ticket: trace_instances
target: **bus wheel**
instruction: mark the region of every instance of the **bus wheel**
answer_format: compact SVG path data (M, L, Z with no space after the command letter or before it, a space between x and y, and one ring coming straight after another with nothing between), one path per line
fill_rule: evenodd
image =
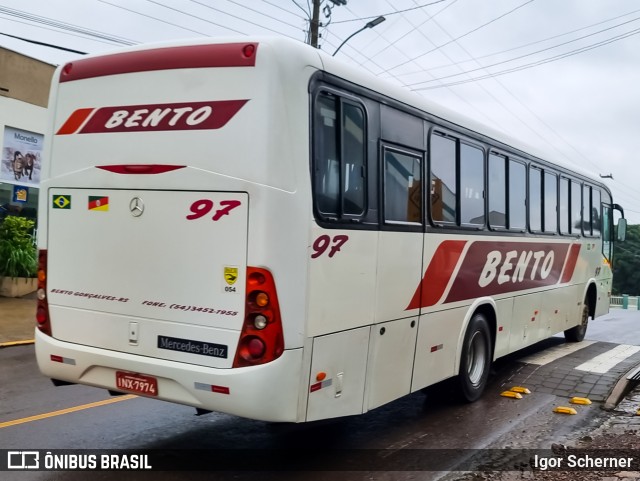
M580 342L584 339L587 329L589 319L589 315L590 307L588 299L585 299L582 312L580 324L569 329L564 331L565 338L567 342Z
M468 402L474 402L481 396L486 386L490 370L492 353L490 328L486 317L480 313L476 313L472 318L466 331L460 361L460 368L458 377L459 389L462 399Z

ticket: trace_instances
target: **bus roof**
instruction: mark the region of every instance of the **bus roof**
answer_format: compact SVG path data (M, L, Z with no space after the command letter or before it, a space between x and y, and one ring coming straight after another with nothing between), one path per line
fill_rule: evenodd
M261 43L270 45L285 58L294 58L299 62L322 69L330 74L392 99L407 106L479 134L541 161L551 163L585 178L609 191L608 187L597 179L593 173L563 161L556 160L556 155L550 153L545 149L528 144L501 131L488 126L422 95L415 93L388 80L377 77L360 68L355 67L318 49L313 48L299 41L284 37L272 36L249 36L245 37L223 37L160 42L134 46L108 53L89 56L72 61L67 64L81 64L99 59L115 59L119 53L141 52L169 48L231 43ZM63 73L66 66L61 66L55 80L63 81Z

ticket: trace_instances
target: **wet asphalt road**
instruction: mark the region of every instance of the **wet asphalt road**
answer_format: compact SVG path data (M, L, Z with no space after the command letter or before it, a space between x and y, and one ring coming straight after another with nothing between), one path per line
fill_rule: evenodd
M134 451L144 450L203 449L202 457L211 471L204 473L162 472L91 472L90 477L97 480L146 479L303 479L307 480L436 479L442 475L434 472L408 472L384 473L366 457L358 458L361 449L374 450L376 461L388 456L426 449L449 449L459 453L461 460L466 455L464 449L478 449L496 443L513 448L548 447L555 440L588 426L597 425L605 414L596 404L582 408L579 416L559 416L550 412L558 400L554 394L535 393L517 402L500 396L518 365L517 358L560 342L556 340L496 363L489 387L481 400L473 404L460 404L453 399L446 383L430 390L431 394L415 393L361 416L302 426L285 426L247 420L217 413L196 417L192 408L141 398L112 398L103 390L82 386L55 387L38 373L32 346L19 346L0 350L0 423L110 399L119 401L73 412L0 428L0 449L124 449ZM587 337L630 344L640 330L640 314L614 312L605 318L593 322ZM276 450L277 463L295 462L282 455L303 447L315 470L311 472L264 472L264 465L254 460L267 450ZM88 472L12 472L2 473L2 479L37 480L85 480ZM226 458L225 449L246 449L247 459L236 462L238 469L231 472L220 472L215 470ZM339 453L354 454L357 471L337 472L333 470L342 466ZM188 463L194 459L186 455L180 462Z

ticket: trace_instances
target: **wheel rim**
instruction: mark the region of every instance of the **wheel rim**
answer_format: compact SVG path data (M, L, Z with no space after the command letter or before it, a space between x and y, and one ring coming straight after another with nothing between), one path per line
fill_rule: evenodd
M485 369L487 356L488 354L484 335L480 331L475 331L469 344L467 356L467 372L469 380L474 386L479 385L483 376Z

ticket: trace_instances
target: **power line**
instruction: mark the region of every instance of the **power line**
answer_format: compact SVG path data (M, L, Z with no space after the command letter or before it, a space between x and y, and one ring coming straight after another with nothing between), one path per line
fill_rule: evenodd
M230 30L236 33L245 34L242 32L206 19L196 15L190 14L182 10L177 9L160 3L154 0L145 0L148 2L159 6L176 12L189 17L220 27ZM194 3L199 3L198 1Z
M199 5L214 11L218 12L236 19L250 24L269 31L282 35L282 32L278 31L257 23L251 21L236 15L229 13L196 0L188 0L191 2ZM145 0L147 1L173 10L180 11L162 4L154 0ZM209 23L214 23L199 17L181 12L182 13L199 19L205 21ZM285 36L292 38L294 38L286 34Z
M424 8L433 5L444 2L449 0L439 0L426 4L402 10L397 10L393 12L386 13L365 17L356 18L347 20L337 21L333 23L337 24L346 23L350 22L367 20L374 19L380 16L385 16L385 17L406 12Z
M425 56L450 44L493 23L522 8L528 4L533 2L535 0L527 0L527 1L511 10L469 31L455 38L453 38L449 41L432 49L427 52L420 55L408 61L403 62L391 67L384 72L386 73L400 67Z
M295 29L299 29L299 26L292 24L268 14L247 6L241 4L236 1L232 0L225 0L240 7L251 11L283 24Z
M459 85L495 77L531 68L548 63L549 63L586 52L632 36L640 33L640 28L636 29L600 42L568 52L527 64L517 67L465 80L458 81L436 86L410 89L414 91L426 90L448 86ZM418 84L432 82L433 80L418 82Z
M0 16L0 18L10 22L26 25L33 28L37 28L47 30L60 34L65 35L72 36L83 39L106 44L113 45L113 42L110 42L90 37L59 30L60 29L51 28L40 25L35 25L32 23L27 22L18 20L11 18Z
M61 50L79 54L87 54L87 52L84 52L59 46L52 44L47 43L12 35L3 33L0 33L0 35L16 39L33 44L47 47Z
M562 37L606 23L610 22L629 15L640 12L640 10L635 10L609 19L556 35L507 49L475 57L468 60L433 67L426 69L415 70L415 71L398 74L397 76L402 77L418 73L431 72L442 69L460 65L479 60L504 54L513 51L518 50Z
M438 77L437 80L443 80L464 74L468 74L476 71L501 65L528 57L579 41L633 22L640 20L640 16L633 19L592 33L552 46L509 59L473 69L467 70L460 73ZM638 32L638 28L629 32L615 36L588 46L579 48L554 57L549 57L550 61L558 57L576 52L580 53L584 50L589 50L594 46L596 47L610 43L610 40L615 41ZM418 82L408 85L411 86L432 82L435 80L427 80L429 81ZM532 65L541 61L537 61L527 65ZM543 63L547 63L545 60Z
M146 14L124 7L120 5L114 4L106 0L97 0L97 1L125 11L157 21L165 24L169 25L201 35L205 36L209 36L210 34L196 30L186 27ZM214 24L221 27L239 34L246 35L245 33L220 25Z
M446 10L455 4L459 0L453 0L451 3L432 15L427 14L428 18L417 26L414 26L411 22L407 22L413 27L398 38L391 42L387 41L388 45L384 48L372 56L378 56L389 48L396 46L394 45L412 33L416 31L426 38L429 42L433 44L433 42L425 36L422 32L420 28ZM383 73L389 73L389 69L383 69ZM388 0L387 0L387 4L394 8L389 2ZM408 86L403 82L401 82L403 86ZM415 61L414 59L409 61Z
M307 11L294 0L291 1L308 16L306 17L309 19L312 17L310 9ZM309 5L308 6L309 8Z
M301 19L307 21L309 20L308 17L302 17L299 15L294 13L289 10L286 9L281 6L267 0L262 0L264 4L265 3L279 9L284 12L288 13L293 16L294 16L299 19Z
M98 31L82 27L72 24L55 20L51 18L37 15L15 9L0 6L0 13L32 22L50 26L62 30L81 34L115 43L130 45L138 43L129 39L108 34Z

